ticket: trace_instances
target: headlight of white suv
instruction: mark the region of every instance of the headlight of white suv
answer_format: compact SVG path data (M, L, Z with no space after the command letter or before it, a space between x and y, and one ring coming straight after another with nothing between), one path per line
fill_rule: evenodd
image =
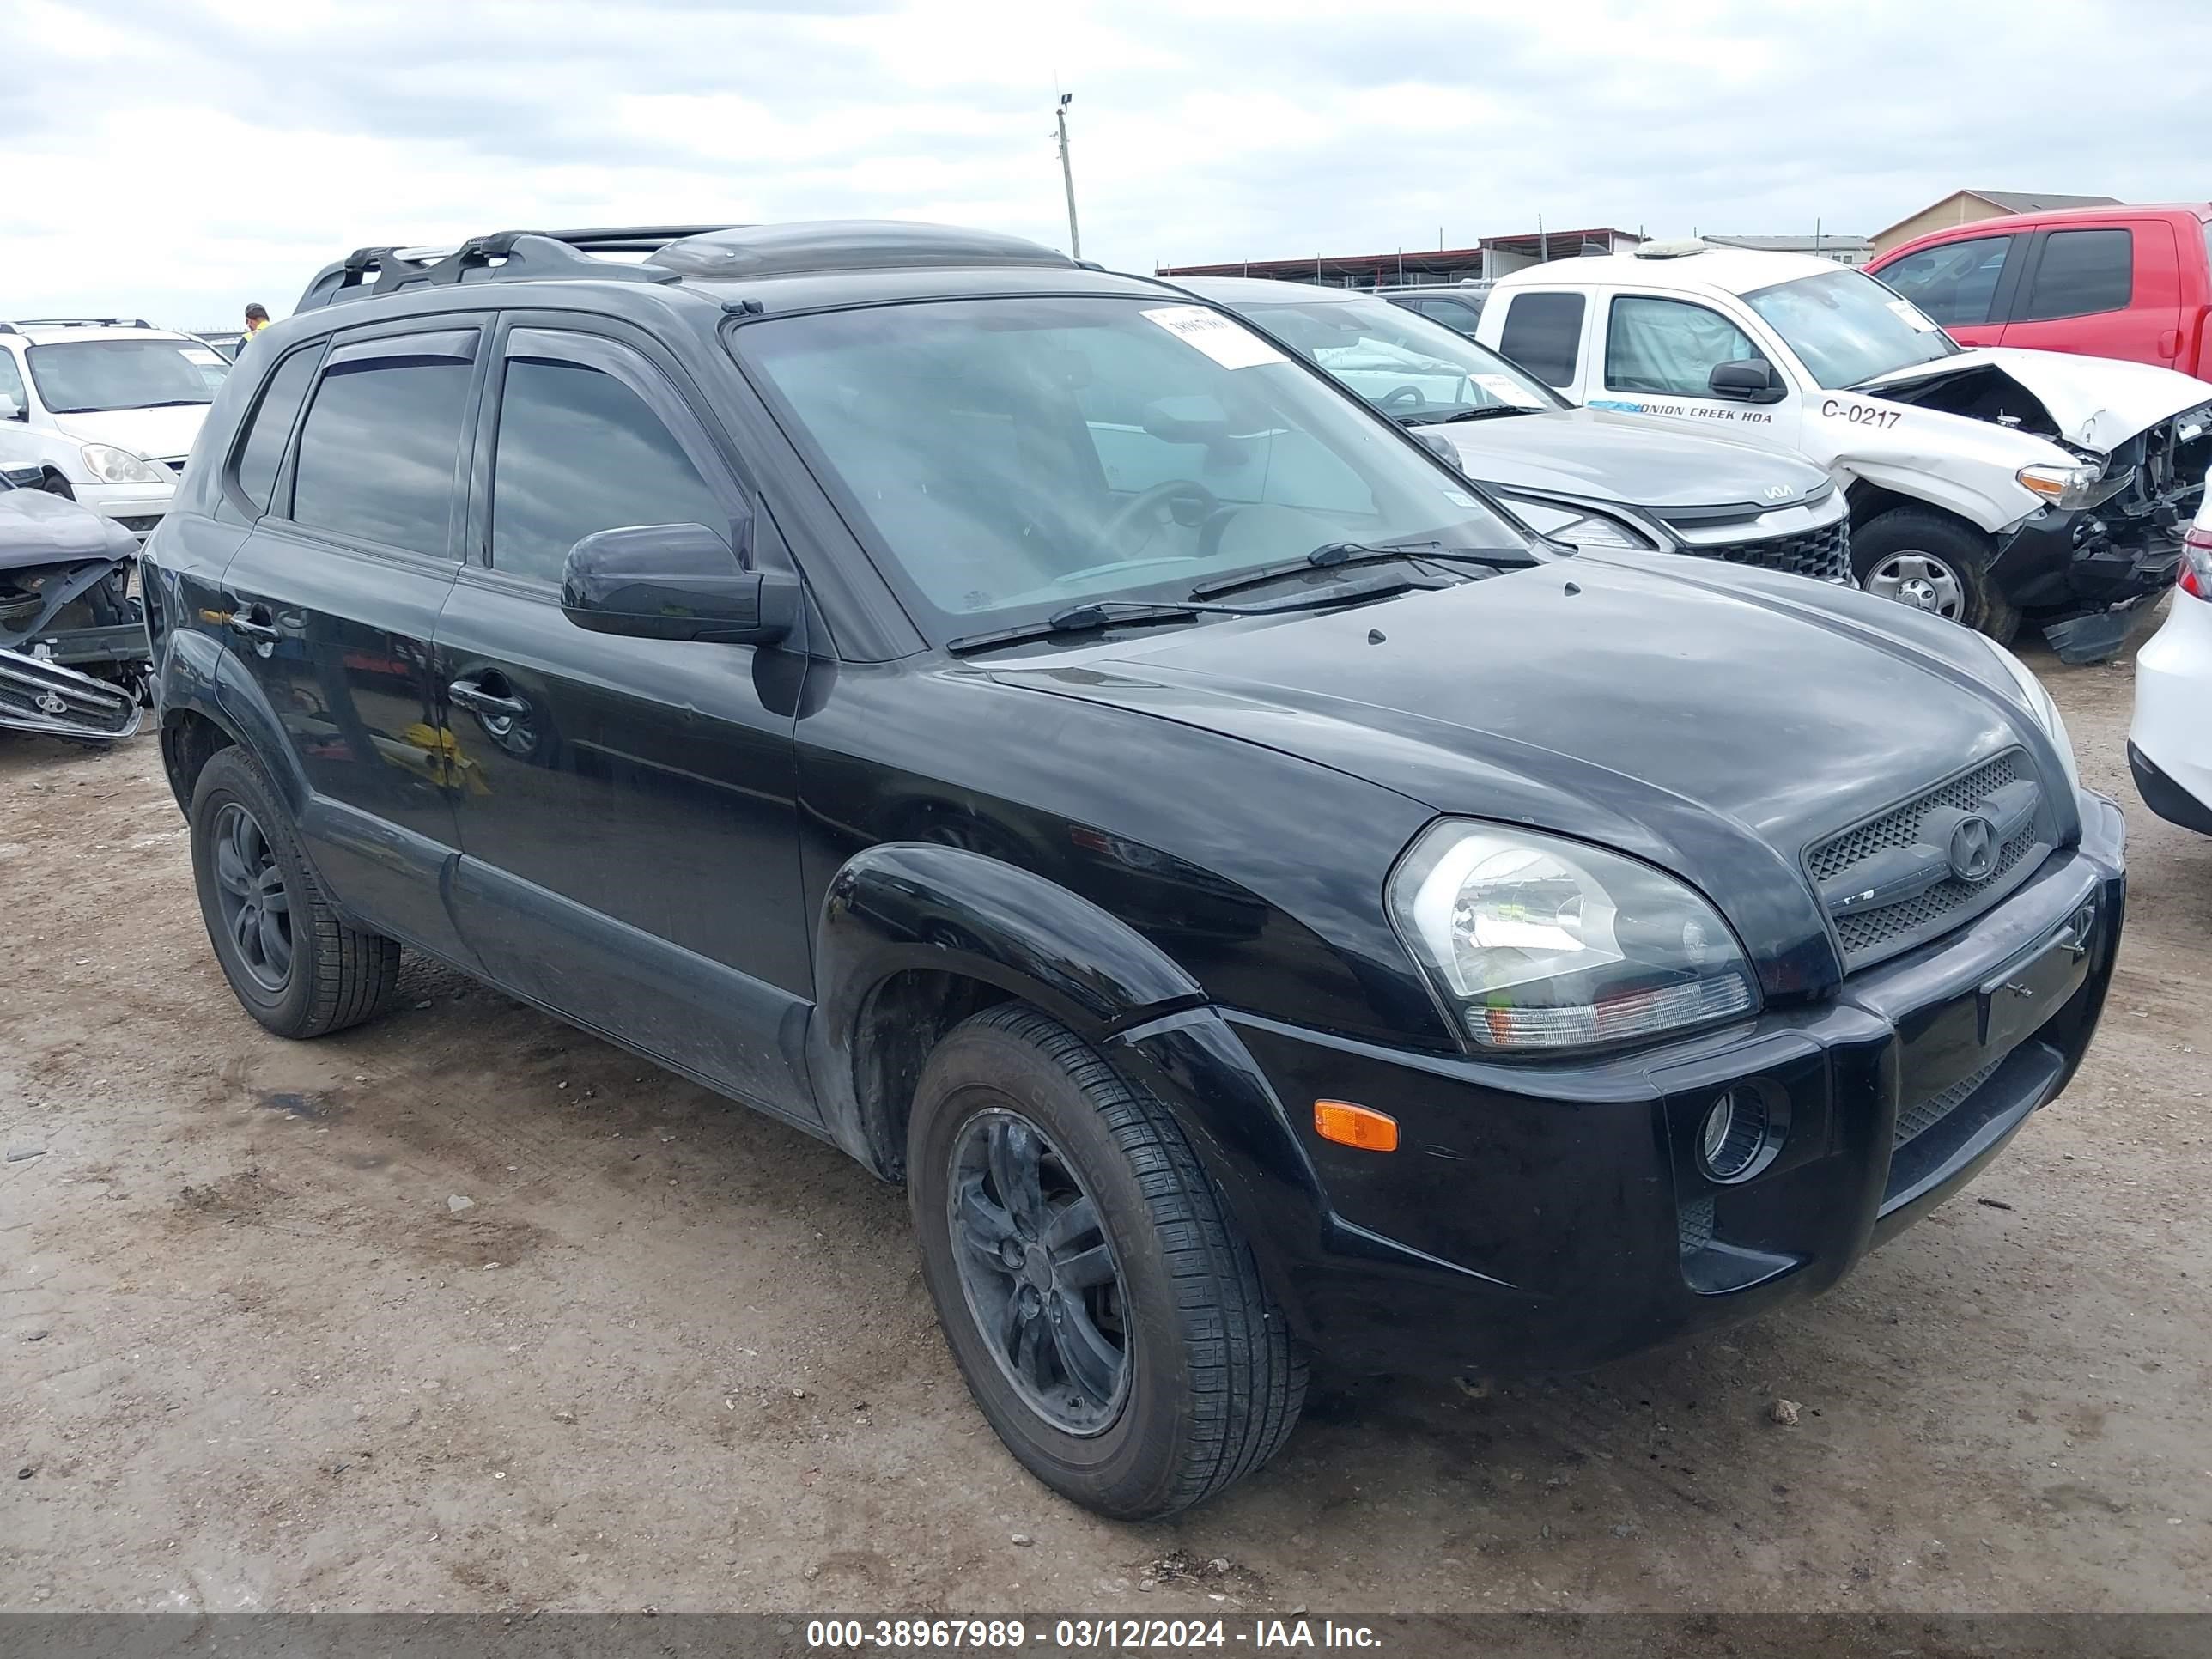
M1753 975L1735 935L1713 908L1682 882L1632 859L1565 839L1462 820L1431 825L1412 846L1390 880L1389 905L1396 928L1473 1046L1494 1052L1526 1052L1595 1047L1650 1038L1748 1014L1759 1006Z
M85 465L99 481L112 483L156 483L168 481L167 476L142 459L121 448L102 444L83 445L81 453Z
M2051 739L2057 753L2069 788L2078 793L2080 787L2077 763L2068 730L2056 705L2037 676L2008 648L1982 635L1983 641L2003 665L2019 688L2022 701Z
M2087 464L2075 465L2034 465L2019 468L2015 476L2023 487L2063 510L2088 507L2116 492L2100 488L2104 469Z
M1499 491L1499 495L1516 516L1541 534L1577 546L1605 547L1651 551L1656 544L1619 518L1575 504Z

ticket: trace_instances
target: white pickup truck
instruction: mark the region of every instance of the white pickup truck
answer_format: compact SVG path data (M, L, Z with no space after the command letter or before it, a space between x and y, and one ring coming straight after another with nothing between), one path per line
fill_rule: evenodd
M1863 586L2009 640L2027 617L2067 661L2093 661L2118 649L2137 611L2171 587L2181 564L2180 535L2197 507L2212 456L2212 384L2150 365L2026 349L1964 349L1909 302L1867 274L1810 256L1730 249L1691 241L1648 244L1631 252L1540 264L1498 279L1484 308L1477 336L1577 404L1694 425L1710 433L1788 447L1826 467L1850 501L1854 569Z

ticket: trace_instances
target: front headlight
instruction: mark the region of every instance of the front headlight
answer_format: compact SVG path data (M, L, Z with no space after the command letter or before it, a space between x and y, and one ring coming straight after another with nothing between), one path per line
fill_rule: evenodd
M2091 505L2097 495L2097 488L2103 474L2100 467L2087 465L2036 465L2020 468L2014 475L2022 486L2058 507L2070 509Z
M99 481L112 483L143 483L167 482L167 476L143 459L127 451L104 444L83 445L81 453L85 465Z
M2025 704L2051 739L2057 753L2069 788L2078 793L2080 787L2077 763L2069 733L2059 711L2038 677L2010 650L1985 636L1980 636L2014 680Z
M1523 521L1543 535L1577 546L1605 547L1638 550L1652 550L1655 544L1615 517L1576 505L1499 491L1501 497Z
M1469 1042L1480 1050L1527 1052L1593 1047L1650 1038L1748 1014L1759 1005L1750 966L1728 925L1704 899L1677 879L1629 858L1563 839L1465 821L1445 820L1431 826L1417 839L1391 878L1389 898L1395 925Z

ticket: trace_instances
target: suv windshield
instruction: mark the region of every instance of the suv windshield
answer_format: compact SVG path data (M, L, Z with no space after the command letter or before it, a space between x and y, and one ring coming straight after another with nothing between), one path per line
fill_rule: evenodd
M1486 409L1540 410L1563 409L1568 405L1522 369L1442 324L1387 301L1318 295L1311 301L1278 303L1271 300L1243 307L1232 299L1221 301L1249 315L1255 324L1309 359L1383 411L1409 424L1426 424Z
M732 337L743 361L757 372L890 566L886 571L939 638L975 634L980 617L1000 627L1104 596L1181 599L1201 581L1302 557L1332 543L1528 555L1523 538L1417 448L1249 330L1205 306L1133 298L1040 296L943 301L850 309L744 325Z
M26 354L31 375L47 411L58 415L211 403L219 375L205 372L215 366L195 359L217 359L217 355L199 343L154 337L73 341L33 346Z
M1783 338L1823 389L1851 387L1888 372L1954 355L1960 349L1936 323L1880 282L1856 270L1840 270L1796 279L1745 293L1744 299Z

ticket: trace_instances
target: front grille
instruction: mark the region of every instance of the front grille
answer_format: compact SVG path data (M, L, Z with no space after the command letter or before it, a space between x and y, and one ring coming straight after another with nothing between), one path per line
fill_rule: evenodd
M1779 571L1824 581L1850 581L1851 574L1848 519L1840 519L1830 526L1804 532L1736 544L1692 546L1690 551L1734 563Z
M1706 1195L1684 1204L1679 1211L1678 1239L1680 1254L1686 1257L1693 1255L1706 1248L1714 1237L1716 1225L1716 1205L1713 1197Z
M2041 811L1999 848L1989 877L1971 883L1950 875L1914 897L1881 908L1850 913L1835 919L1847 970L1900 951L1970 919L1998 901L2033 872L2031 856L2044 846ZM2013 750L1953 781L1809 849L1806 866L1816 886L1879 851L1916 844L1923 816L1937 806L1973 811L1993 792L2027 775L2022 752Z
M1900 1148L1939 1124L1991 1078L2003 1063L2002 1057L1933 1097L1899 1112L1893 1135L1893 1151Z
M184 475L189 456L177 456L179 457L158 459L155 464L170 468L180 476Z
M135 722L137 710L134 696L114 686L64 669L49 667L13 652L0 652L0 714L42 724L64 723L93 733L112 735L125 732Z

